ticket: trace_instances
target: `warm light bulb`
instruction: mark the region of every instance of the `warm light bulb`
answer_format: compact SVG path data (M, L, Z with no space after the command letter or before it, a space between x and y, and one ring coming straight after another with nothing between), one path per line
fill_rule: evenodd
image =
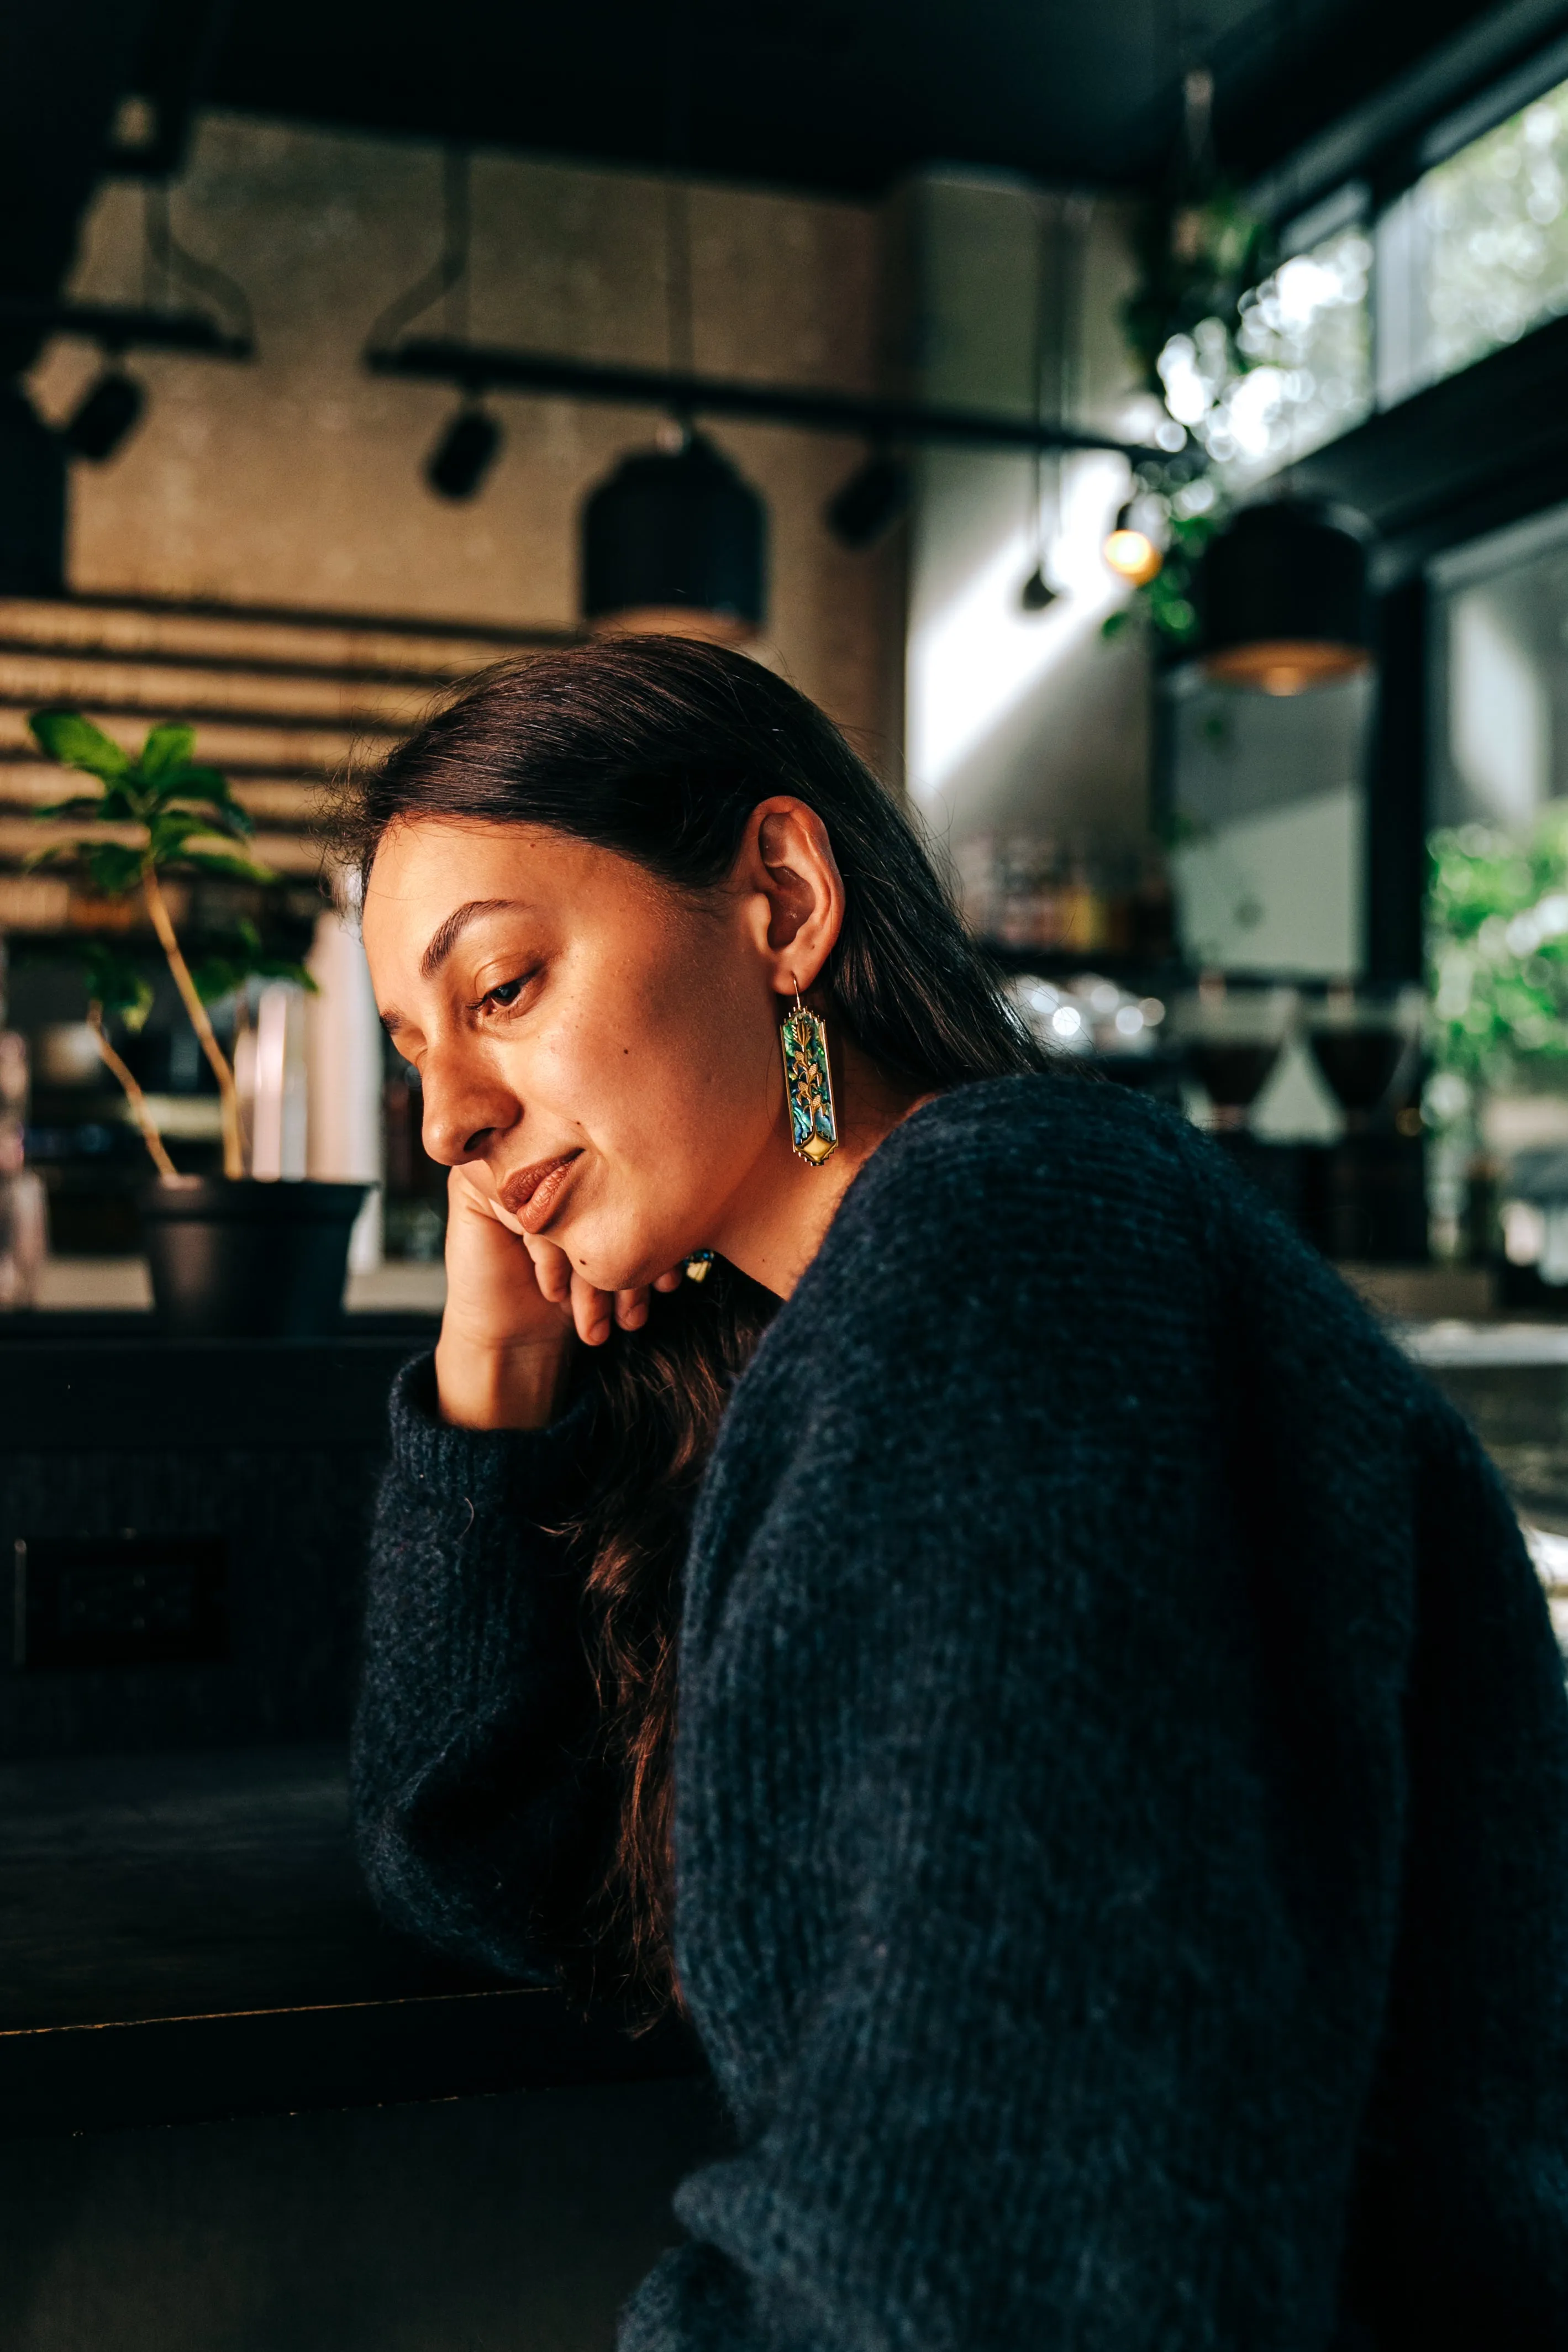
M1370 654L1364 647L1326 640L1268 640L1227 647L1205 656L1205 673L1214 683L1259 691L1276 698L1291 697L1364 674L1372 666Z
M1161 570L1163 560L1161 552L1145 532L1122 526L1113 530L1106 540L1103 550L1104 560L1112 570L1133 585L1142 585L1153 579Z

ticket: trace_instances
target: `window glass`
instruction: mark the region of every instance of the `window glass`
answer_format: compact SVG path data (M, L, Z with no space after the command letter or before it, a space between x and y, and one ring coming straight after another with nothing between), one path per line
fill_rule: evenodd
M1372 404L1372 347L1369 287L1373 246L1363 228L1355 224L1292 256L1244 299L1237 341L1247 365L1235 368L1226 335L1217 320L1205 320L1191 336L1176 335L1168 342L1158 362L1171 415L1201 440L1228 486L1240 488L1333 438L1364 418Z
M1424 283L1421 308L1425 346L1411 373L1428 382L1448 376L1568 308L1568 213L1564 203L1568 152L1568 84L1563 84L1426 173L1412 194L1417 217L1416 266Z
M1544 803L1568 797L1568 510L1558 509L1440 559L1432 566L1433 816L1443 826L1482 824L1522 837Z
M1372 348L1369 285L1373 247L1357 224L1290 257L1245 301L1237 341L1255 366L1237 383L1231 398L1232 463L1246 465L1262 457L1269 467L1310 452L1362 420L1372 405ZM1267 436L1266 450L1258 449L1260 425Z
M1224 485L1239 491L1424 386L1453 374L1568 310L1568 88L1566 81L1427 171L1370 226L1346 222L1292 256L1243 299L1234 343L1217 317L1171 338L1159 362L1169 413L1206 449Z

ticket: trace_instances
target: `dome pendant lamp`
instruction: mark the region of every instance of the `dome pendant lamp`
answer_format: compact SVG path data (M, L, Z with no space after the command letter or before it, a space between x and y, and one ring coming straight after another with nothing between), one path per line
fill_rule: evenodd
M595 634L667 633L738 646L757 635L765 614L767 517L762 499L679 406L655 448L633 452L590 495L583 510L582 590L584 617ZM672 149L665 193L665 243L668 357L671 375L689 378L695 373L689 192L678 168L683 160L679 139ZM684 120L689 107L689 56L683 41L670 57L671 121Z
M1209 545L1203 559L1202 587L1205 625L1204 674L1214 683L1287 697L1346 680L1372 667L1364 537L1355 519L1324 505L1282 498L1245 508Z
M765 614L766 513L759 495L704 436L686 428L678 446L633 452L589 497L583 514L583 600L584 618L596 633L663 632L739 645L756 635Z

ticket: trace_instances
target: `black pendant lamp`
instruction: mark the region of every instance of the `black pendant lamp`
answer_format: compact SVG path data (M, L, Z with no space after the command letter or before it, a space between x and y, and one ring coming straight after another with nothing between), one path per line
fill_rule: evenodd
M1371 668L1365 539L1354 518L1321 504L1282 498L1244 509L1210 544L1203 557L1204 674L1215 683L1288 697L1342 681Z
M720 451L700 434L687 430L677 448L637 451L626 457L585 502L583 531L583 596L584 617L596 632L662 631L738 644L756 635L765 614L766 513L762 499Z

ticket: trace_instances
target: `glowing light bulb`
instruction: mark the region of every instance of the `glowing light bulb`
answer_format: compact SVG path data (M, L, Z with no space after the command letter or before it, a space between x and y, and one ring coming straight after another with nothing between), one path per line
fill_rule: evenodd
M1153 579L1162 568L1163 555L1145 532L1128 527L1120 527L1108 535L1102 551L1105 562L1113 571L1134 585L1142 585Z

